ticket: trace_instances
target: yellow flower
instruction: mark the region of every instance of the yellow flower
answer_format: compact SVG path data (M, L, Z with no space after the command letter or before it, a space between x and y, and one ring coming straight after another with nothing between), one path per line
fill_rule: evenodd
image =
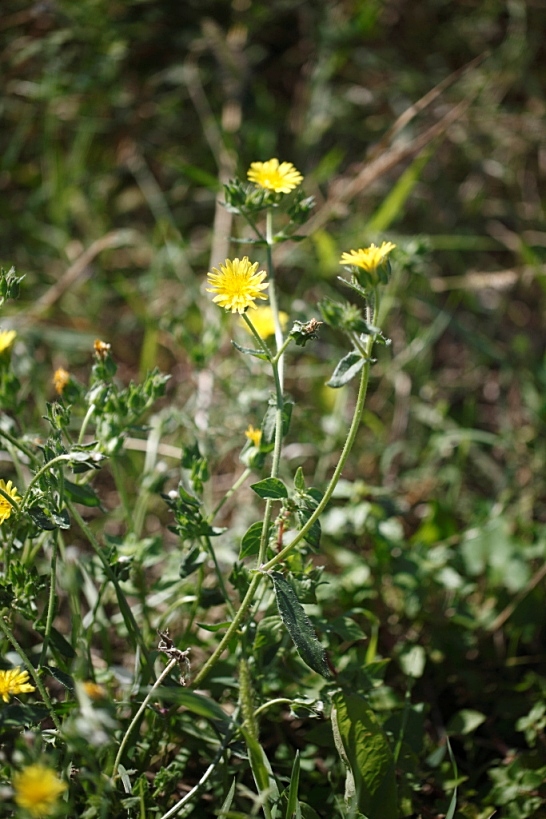
M220 270L215 268L207 274L211 288L207 288L207 292L216 293L213 301L227 310L241 314L249 307L255 308L254 299L267 299L266 295L260 292L268 287L268 283L262 283L267 274L263 270L257 273L258 262L252 264L246 256L241 259L226 260L224 265L220 264Z
M372 243L368 248L348 251L342 254L340 264L357 266L369 272L375 271L385 260L389 254L396 246L390 242L383 242L381 247L377 247Z
M88 697L92 700L98 700L105 699L107 695L106 691L103 686L99 684L92 681L85 681L82 683L82 687Z
M36 689L28 681L29 676L28 671L20 669L20 666L6 671L0 669L0 698L8 704L10 696L14 696L21 693L31 693Z
M56 370L54 374L52 379L56 392L61 396L70 379L70 375L65 369L61 367Z
M275 330L272 307L266 305L264 306L258 306L252 316L252 323L258 334L264 339L275 334ZM279 315L280 324L283 331L287 324L289 316L284 312L280 310ZM250 329L244 320L240 320L242 324L250 334Z
M0 330L0 354L10 348L14 341L17 335L16 331L12 330Z
M111 348L111 344L105 342L97 338L94 342L94 351L96 355L99 360L103 360L109 355Z
M14 507L12 505L3 495L0 495L0 525L9 518L12 513ZM7 483L2 479L0 479L0 489L4 490L17 504L23 499L18 494L17 490L10 479Z
M27 810L33 818L50 815L55 809L58 798L67 788L67 784L60 780L52 769L40 764L34 764L27 767L21 772L14 774L12 782L15 792L15 802L19 807Z
M289 162L283 162L279 164L278 159L273 158L265 162L253 162L247 172L247 176L250 181L262 188L273 191L277 193L288 193L295 189L303 181L303 177L297 169Z
M250 440L255 447L259 447L261 441L262 435L261 430L257 430L250 424L245 432L245 436Z

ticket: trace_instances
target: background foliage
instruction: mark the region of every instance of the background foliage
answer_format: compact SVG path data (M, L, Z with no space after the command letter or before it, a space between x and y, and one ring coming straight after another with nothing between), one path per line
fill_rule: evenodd
M87 384L94 338L111 343L121 385L140 380L155 366L172 377L147 429L132 430L123 450L92 482L109 517L105 535L112 563L134 606L147 648L156 643L155 629L169 627L179 647L193 639L192 668L197 669L216 637L192 625L227 619L205 561L189 577L179 577L181 555L161 493L177 485L181 448L198 444L215 477L204 493L213 506L242 470L238 459L247 423L259 425L268 387L257 365L233 354L228 340L235 331L203 295L204 272L228 255L228 234L247 235L219 204L221 185L255 160L277 156L295 163L318 202L306 240L279 250L281 306L305 321L319 297L336 296L339 253L387 235L398 245L396 284L387 329L393 347L381 351L356 452L323 522L323 543L315 564L326 566L327 581L310 611L334 663L363 692L389 735L405 737L397 763L400 816L436 817L445 814L457 782L459 817L546 817L544 602L546 361L544 355L545 8L541 0L447 3L442 0L235 1L63 0L34 4L6 0L0 25L1 98L0 241L2 265L25 275L20 301L6 305L2 324L19 332L11 360L22 386L16 407L5 384L2 408L30 434L42 435L46 403L53 401L52 372L61 365ZM317 487L323 484L343 439L351 403L350 387L334 395L325 386L342 341L325 329L316 345L288 363L287 388L297 403L285 458ZM129 682L138 662L112 592L97 602L89 588L104 580L82 537L70 531L73 576L60 577L56 627L68 640L76 606L99 617L85 664L63 654L57 664L75 677L100 668L100 677L130 703L137 697ZM300 795L320 817L342 810L343 772L328 723L278 708L264 713L260 742L289 779L296 748L301 752ZM148 812L194 784L214 754L214 733L194 730L192 711L181 712L159 754L162 723L151 718L132 759L143 775L119 816L131 815L146 800ZM297 698L303 670L272 619L261 623L259 702L281 696ZM220 523L241 536L257 517L247 487L226 506ZM217 701L228 700L236 680L228 660L204 686ZM238 542L218 540L218 560L227 569L237 556ZM216 803L201 802L192 816L216 815L225 785L214 783ZM35 576L48 577L48 556L35 555ZM87 520L102 533L99 513L85 509ZM241 792L237 809L249 812L252 799ZM138 513L132 518L126 500L138 496ZM450 735L458 778L444 743ZM34 640L21 618L21 639Z

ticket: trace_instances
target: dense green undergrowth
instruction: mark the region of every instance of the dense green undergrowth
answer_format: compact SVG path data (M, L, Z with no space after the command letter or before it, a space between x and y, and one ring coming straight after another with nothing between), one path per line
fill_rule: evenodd
M544 561L546 549L544 291L544 39L540 3L347 2L66 2L31 4L9 0L1 25L0 231L4 289L0 333L0 426L4 511L2 523L0 697L10 669L28 669L0 709L1 814L28 816L13 800L25 787L17 777L37 764L53 774L51 814L90 817L317 817L522 819L546 816ZM279 309L287 314L281 415L270 359L240 352L257 344L237 315L225 315L206 291L206 270L245 255L273 276ZM360 294L340 282L340 253L386 240L397 244L376 321L389 344L382 345ZM258 205L254 233L246 188L222 186L272 156L293 162L305 178L301 190ZM359 400L362 334L375 342L368 393L351 452L320 519L285 560L254 574L303 528L330 485ZM259 593L215 662L210 662L257 576ZM325 385L350 349L336 388ZM265 234L268 203L277 240Z

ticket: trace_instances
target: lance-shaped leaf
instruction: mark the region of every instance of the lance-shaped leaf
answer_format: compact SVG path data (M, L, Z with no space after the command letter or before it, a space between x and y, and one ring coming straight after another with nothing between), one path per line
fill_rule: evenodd
M297 597L291 584L279 573L270 573L273 581L279 613L302 660L312 669L327 679L331 678L324 650L317 638L312 625Z

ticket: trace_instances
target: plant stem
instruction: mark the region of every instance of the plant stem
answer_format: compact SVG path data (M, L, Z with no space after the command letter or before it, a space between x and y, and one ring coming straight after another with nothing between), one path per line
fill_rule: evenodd
M78 439L78 444L82 444L88 424L96 408L94 403L91 403L84 417L79 434Z
M251 468L247 467L218 503L211 513L208 519L210 523L214 519L221 508L227 501L244 483L252 471Z
M249 586L239 609L230 625L214 651L193 680L193 686L198 688L202 681L208 674L219 658L237 630L251 605L256 591L262 578L262 574L257 572L252 577Z
M56 588L56 574L58 551L58 542L59 530L55 530L53 537L53 542L50 575L50 587L49 592L47 616L45 628L44 638L40 655L39 666L42 666L46 658L48 649L55 610Z
M120 744L113 766L111 777L113 781L116 777L117 771L124 751L130 737L135 727L151 699L154 692L177 664L179 659L173 658L168 664L152 686L132 720Z
M27 488L20 506L21 511L24 509L29 498L32 489L42 475L58 464L65 462L70 461L72 456L67 452L52 459L42 466L40 470L34 475Z
M0 436L11 443L14 447L18 449L28 457L31 462L36 461L36 456L34 453L18 440L2 429L0 429Z
M261 571L266 572L270 570L285 559L305 536L323 512L330 500L341 475L348 457L354 444L362 417L367 391L371 363L370 359L374 338L370 336L366 339L365 352L365 362L362 370L358 395L351 425L339 460L322 499L313 513L295 536L291 542L269 561L260 567ZM373 312L377 313L377 306Z

